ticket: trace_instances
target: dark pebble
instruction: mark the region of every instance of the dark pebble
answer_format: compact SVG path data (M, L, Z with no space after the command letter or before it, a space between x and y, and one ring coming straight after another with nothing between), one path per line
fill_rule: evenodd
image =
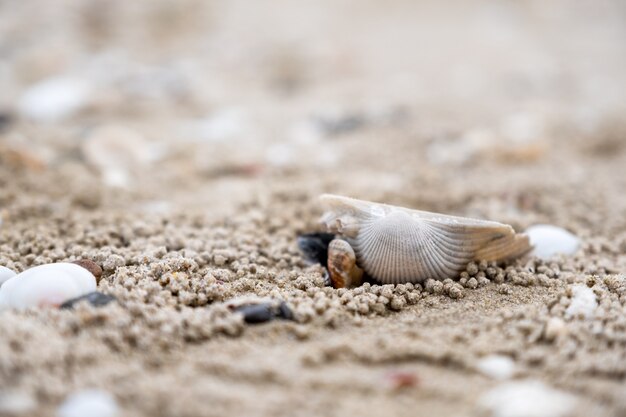
M352 132L363 128L369 123L365 115L354 113L332 118L327 117L325 118L319 117L313 120L320 130L327 136L336 136Z
M299 236L297 240L298 245L304 256L309 262L319 263L324 266L327 266L328 250L329 243L335 238L335 235L330 233L307 233Z
M76 264L88 270L96 278L96 282L99 283L102 277L102 272L103 272L101 267L93 261L86 259L82 259L72 262L72 263Z
M286 303L284 301L280 303L277 316L284 319L289 320L293 320L294 318L293 312L291 310Z
M90 304L95 307L99 307L104 306L108 304L113 301L116 301L116 298L110 295L104 294L96 291L86 294L82 296L71 299L61 304L60 309L72 309L78 303L82 301L86 301Z
M240 307L235 311L242 313L246 323L254 324L266 322L271 320L276 317L271 304L257 304L255 305L249 305Z
M8 113L0 112L0 132L8 128L9 126L13 121L13 117Z
M242 314L246 323L252 324L256 324L265 322L279 318L280 319L291 320L295 319L293 313L283 300L277 307L271 303L257 304L242 306L234 310Z

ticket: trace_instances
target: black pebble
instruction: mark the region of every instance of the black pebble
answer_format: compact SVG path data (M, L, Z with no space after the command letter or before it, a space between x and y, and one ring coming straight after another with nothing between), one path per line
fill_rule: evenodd
M319 117L314 120L320 130L328 136L336 136L358 130L364 127L369 123L365 115L353 113L355 114L348 114L343 116L332 118L323 118Z
M328 247L330 243L335 237L335 235L331 233L307 233L299 236L297 240L299 248L303 253L306 259L312 262L319 263L325 267L327 263L328 253Z
M273 319L275 316L272 306L269 304L257 304L255 305L249 305L240 307L236 309L236 311L242 313L244 317L245 322L248 323L253 324L266 322Z
M291 310L283 300L278 307L271 303L258 304L241 306L234 311L236 311L243 314L244 320L246 323L253 324L263 323L278 318L287 320L291 320L295 319Z
M0 112L0 131L2 131L8 128L11 123L13 122L13 118L10 114L2 112Z
M284 319L289 320L293 320L294 318L293 312L291 310L288 306L284 301L282 301L279 306L277 316Z
M72 309L77 303L85 300L89 302L92 306L97 307L105 306L106 305L113 301L116 301L116 298L110 295L105 294L95 291L97 292L92 292L79 297L74 298L67 301L60 305L60 309Z

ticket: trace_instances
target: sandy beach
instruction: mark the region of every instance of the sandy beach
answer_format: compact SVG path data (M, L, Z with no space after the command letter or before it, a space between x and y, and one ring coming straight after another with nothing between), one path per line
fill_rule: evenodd
M626 414L626 35L626 10L620 1L545 2L325 1L320 2L120 1L0 2L0 265L21 272L38 265L89 258L104 270L97 290L118 300L100 308L81 303L74 309L38 308L0 311L0 416L60 416L59 408L71 394L89 387L111 394L119 416L479 416L512 417L620 416ZM541 259L531 254L507 263L470 263L460 280L384 285L372 281L356 288L336 289L325 285L325 267L307 262L296 244L299 234L323 230L318 195L332 193L417 209L508 223L520 232L537 223L564 227L581 241L576 253ZM252 300L284 302L294 318L250 325L232 306Z

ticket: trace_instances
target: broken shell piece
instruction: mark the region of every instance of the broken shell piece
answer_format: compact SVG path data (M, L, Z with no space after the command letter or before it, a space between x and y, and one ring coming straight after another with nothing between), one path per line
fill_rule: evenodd
M23 309L32 307L57 306L68 300L96 290L96 279L88 270L78 265L70 263L56 263L37 266L21 273L6 281L0 288L0 309L9 308Z
M362 282L363 270L356 265L356 256L354 251L347 241L336 239L330 242L328 249L328 269L331 281L334 288L343 288L358 285Z
M2 266L0 266L0 287L2 286L4 282L5 282L16 275L17 275L14 271L6 267Z
M383 283L422 282L429 278L441 280L457 277L470 261L480 260L491 261L502 261L520 257L532 248L525 234L516 234L511 226L496 222L459 217L410 209L327 194L321 196L321 201L327 210L322 220L329 232L337 234L348 242L354 250L357 265L373 278Z

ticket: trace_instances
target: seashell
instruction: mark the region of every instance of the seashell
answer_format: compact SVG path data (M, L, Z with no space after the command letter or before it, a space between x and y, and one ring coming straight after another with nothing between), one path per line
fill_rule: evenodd
M97 389L86 389L75 392L68 396L58 409L56 415L59 417L82 417L86 416L97 417L116 417L120 415L120 408L114 396L107 392Z
M2 266L0 266L0 287L2 286L4 282L5 282L16 275L17 275L14 271L6 267Z
M354 249L357 265L373 278L383 283L422 282L429 278L440 280L457 277L470 261L480 260L493 261L503 261L521 256L531 249L528 237L522 234L516 234L511 226L495 222L433 213L327 194L319 198L327 210L322 219L329 232L338 234Z
M363 270L356 265L356 256L354 251L348 242L339 239L335 239L329 243L328 252L328 264L327 264L331 282L334 288L343 288L358 285L362 282Z
M7 308L14 308L23 309L32 307L53 306L58 306L70 299L78 297L96 290L96 279L87 269L72 263L56 263L37 266L25 271L7 280L0 288L0 309Z
M571 233L564 229L556 226L539 224L529 227L525 232L529 237L530 241L533 246L533 250L530 255L543 259L548 259L558 254L569 255L574 255L580 246L580 239Z

